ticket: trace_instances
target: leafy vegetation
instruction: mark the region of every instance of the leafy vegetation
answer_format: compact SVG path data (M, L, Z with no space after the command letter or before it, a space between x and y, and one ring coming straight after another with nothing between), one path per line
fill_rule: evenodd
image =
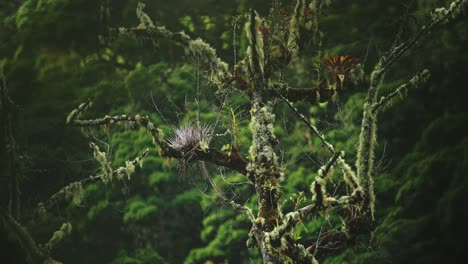
M203 166L196 164L181 171L177 160L160 154L147 131L128 121L116 126L80 130L65 126L67 113L93 96L93 104L82 116L91 118L129 113L147 117L170 138L174 138L173 130L198 122L211 127L216 135L209 144L230 154L248 153L252 140L248 99L241 95L217 93L212 81L203 78L206 69L184 49L168 41L136 41L129 37L108 37L106 28L137 25L137 1L47 0L26 0L0 3L0 66L9 95L15 105L13 126L16 154L13 170L19 178L21 203L18 220L39 244L46 244L67 221L74 227L51 251L56 259L68 263L262 263L262 257L258 248L246 248L250 227L247 216L225 204L203 174ZM467 68L468 23L465 18L452 21L451 26L436 29L428 38L422 40L410 57L404 57L386 75L387 80L381 88L385 95L411 78L412 73L428 68L432 75L427 83L398 96L379 114L376 154L375 203L375 227L371 233L359 236L331 255L320 246L315 250L321 263L448 263L463 258L467 218L464 205L468 195L468 151L465 75ZM358 59L363 72L369 74L384 50L415 34L431 9L444 5L435 0L414 0L404 4L397 1L332 1L321 16L319 42L303 50L300 57L282 71L290 86L307 87L340 81L327 70L322 61L335 55L347 55ZM215 5L210 1L170 1L148 1L145 10L157 26L164 25L172 31L183 30L193 38L201 37L217 50L219 56L231 64L239 61L248 44L243 28L246 14L251 7L266 18L272 1L228 1ZM284 172L288 179L281 184L283 194L279 202L283 209L294 210L310 203L312 199L310 185L318 175L317 171L329 158L329 154L318 137L283 103L273 112L277 117L273 130L280 143L275 147L287 168ZM366 91L357 86L324 103L297 102L295 107L323 132L336 149L346 151L346 157L355 157ZM148 155L130 178L104 184L96 180L84 185L82 192L67 194L70 199L48 205L50 197L69 184L101 173L99 164L87 148L89 141L94 141L105 154L114 170L141 155L143 150L150 147ZM218 169L207 164L206 171L223 192L240 204L254 207L258 203L254 188L241 173ZM292 235L296 240L310 245L338 229L346 215L343 211L333 210L298 226ZM6 219L2 218L0 245L8 254L2 259L7 263L26 263L28 258L9 230ZM11 144L5 141L4 123L2 118L1 175L0 182L1 208L8 208L11 193L8 167ZM344 194L347 190L337 174L332 174L328 189ZM290 1L273 1L284 9L285 17L294 10ZM314 71L317 67L321 70L320 81Z

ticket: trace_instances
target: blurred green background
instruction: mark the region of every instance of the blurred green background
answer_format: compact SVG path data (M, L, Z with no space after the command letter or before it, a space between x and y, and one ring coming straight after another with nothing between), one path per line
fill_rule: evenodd
M221 137L213 142L219 148L228 143L237 143L242 154L246 153L250 143L248 101L239 94L228 99L214 93L214 89L198 76L201 70L195 61L178 46L164 41L153 43L122 38L112 41L102 41L106 27L133 26L138 23L135 13L137 0L18 0L0 2L0 62L3 66L10 95L17 107L14 131L19 155L16 170L21 178L22 208L20 220L40 243L45 243L63 222L70 221L74 231L52 254L65 263L262 263L258 251L246 249L245 243L250 226L244 217L219 201L195 168L183 174L176 171L175 162L159 156L146 131L127 127L113 127L110 132L96 131L87 137L78 129L64 126L69 112L90 96L95 98L86 118L122 113L147 115L170 136L171 129L194 119L199 107L203 123L212 124L219 118L215 131L220 134L233 124L231 112L235 114L238 142L232 142L229 137ZM383 91L389 91L408 79L416 72L426 68L431 71L431 79L427 84L394 101L380 117L378 138L376 189L376 208L377 226L374 232L347 246L339 255L321 258L321 263L457 263L464 255L468 218L466 203L468 199L468 91L466 81L468 54L468 23L465 17L446 27L437 29L430 37L421 42L410 56L405 56L387 76ZM370 72L380 53L387 50L395 40L398 31L401 39L409 38L426 19L427 12L448 2L432 0L388 1L358 1L334 1L324 12L321 23L323 54L349 54L360 59L366 72ZM183 30L194 37L201 37L216 48L222 58L232 64L246 47L239 18L251 7L266 17L272 1L147 0L145 9L155 23L176 31ZM303 191L309 202L311 197L309 187L327 154L319 142L286 106L278 105L276 132L281 142L278 148L287 167L283 199L283 209L295 209L289 198ZM88 141L103 142L109 147L112 164L116 167L133 158L149 146L151 154L130 181L86 185L80 203L58 204L39 221L35 207L66 184L99 172L99 168L88 148ZM345 150L352 164L358 135L364 91L356 90L341 96L336 102L318 105L299 103L298 108L312 120L340 150ZM239 202L255 205L254 191L242 175L209 167L211 174L222 188ZM313 83L312 72L317 59L312 47L303 51L302 57L286 70L286 78L292 86L305 87ZM304 243L312 243L320 233L332 230L339 219L333 217L320 217L300 227L297 234ZM8 240L5 230L0 229L1 263L25 263L20 249ZM5 169L6 152L3 145L0 160L2 171L0 182L1 204L6 207L8 200L8 180ZM198 80L203 91L195 101ZM282 1L284 9L290 8L294 1ZM218 107L224 102L226 107L219 113Z

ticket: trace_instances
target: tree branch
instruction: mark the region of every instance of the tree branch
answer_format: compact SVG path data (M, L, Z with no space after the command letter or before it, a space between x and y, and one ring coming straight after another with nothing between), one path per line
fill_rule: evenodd
M467 0L456 0L451 3L448 9L444 8L438 8L433 11L431 15L431 20L420 29L412 38L405 42L397 46L393 47L383 59L381 67L376 76L379 80L383 75L387 70L406 53L412 49L422 37L431 33L432 29L439 25L443 23L447 23L459 16L462 12L464 7L468 2Z
M353 200L348 196L344 196L338 199L326 196L326 179L329 175L330 170L337 161L344 153L335 153L326 164L320 168L316 180L312 183L311 188L312 194L313 192L312 204L287 214L281 225L277 226L269 235L273 241L279 240L281 238L287 233L291 231L298 223L302 221L305 216L314 214L316 212L328 209L332 207L349 204L352 201L359 201L357 200ZM357 197L360 192L356 192L352 194Z
M62 201L66 201L72 198L75 202L79 202L83 184L84 185L98 181L102 181L110 177L105 174L99 174L101 175L91 176L83 179L69 184L61 189L44 202L39 204L39 207L43 207L44 209L49 210L55 205ZM126 161L126 166L122 166L112 171L112 174L110 178L116 178L120 180L126 175L129 177L128 173L132 172L131 169L141 164L142 161L147 157L149 153L149 149L146 149L143 154L131 161Z
M330 198L327 204L312 203L312 204L305 206L293 212L288 213L285 217L281 224L276 227L273 231L269 232L269 235L272 241L277 241L287 233L293 229L297 224L311 217L317 213L323 211L333 208L351 205L356 205L363 200L361 189L357 189L349 196L343 196L339 198Z
M421 72L420 72L414 76L414 77L404 84L395 89L394 91L385 96L382 96L378 102L374 103L372 107L372 111L374 114L379 110L386 104L392 100L396 95L400 95L407 92L410 88L417 87L422 84L426 82L429 79L430 75L429 71L427 69Z
M67 236L71 233L72 229L72 225L68 222L67 223L63 223L60 229L54 232L54 233L50 239L46 244L44 247L48 252L49 252Z
M67 119L67 124L71 126L82 127L92 127L108 125L112 125L121 122L133 122L135 125L143 127L152 135L154 144L158 145L161 149L164 156L172 158L183 158L186 154L181 150L179 150L170 146L164 137L163 132L153 124L147 116L133 115L124 115L106 116L102 118L83 120L77 119L82 112L87 109L92 100L88 98L87 102L81 104L70 113ZM225 153L212 148L203 149L198 146L192 150L194 155L191 159L193 161L199 160L208 162L234 170L246 175L247 173L246 169L247 163L238 152L229 155Z
M137 15L141 23L137 27L129 28L110 29L111 33L119 35L133 35L137 37L141 37L150 39L157 42L160 39L167 39L182 45L191 55L209 69L209 74L205 77L217 86L219 90L223 89L231 84L233 80L228 64L219 58L216 53L216 50L200 38L192 39L190 36L183 32L173 32L167 29L163 26L155 27L153 23L147 14L143 12L144 4L140 3L137 9Z

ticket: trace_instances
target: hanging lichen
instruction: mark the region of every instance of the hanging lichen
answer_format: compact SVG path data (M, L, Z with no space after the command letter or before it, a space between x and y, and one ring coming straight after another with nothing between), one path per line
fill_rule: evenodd
M51 250L61 241L68 235L71 233L72 229L72 225L68 222L67 223L63 223L60 229L56 231L48 242L44 247L47 251L50 251Z
M136 13L137 16L140 22L140 23L138 26L138 28L155 28L154 24L150 17L143 11L145 7L145 4L141 2L139 2L137 6Z
M102 178L103 183L107 183L112 180L113 175L113 171L107 159L106 154L105 152L100 151L99 147L95 144L91 142L90 141L90 146L93 151L94 160L95 158L99 163L104 174Z
M249 65L251 69L257 69L257 64L260 72L255 74L263 75L265 59L263 35L260 29L263 28L263 20L259 16L257 12L253 11L249 16L245 25L245 29L247 40L248 38L249 46L247 52L247 56ZM252 52L254 48L255 52Z
M190 40L187 47L187 51L190 53L198 60L202 63L208 65L210 74L208 78L214 84L219 87L224 87L226 80L232 77L227 64L220 59L216 54L216 50L209 45L201 39L198 38L194 40Z

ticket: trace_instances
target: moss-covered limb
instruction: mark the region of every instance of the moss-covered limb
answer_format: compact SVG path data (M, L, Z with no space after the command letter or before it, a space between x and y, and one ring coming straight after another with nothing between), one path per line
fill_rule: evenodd
M303 207L297 210L301 217L301 219L305 220L313 216L318 212L330 209L330 208L347 206L351 205L355 205L361 207L361 204L364 198L363 193L360 189L355 189L351 195L347 196L342 196L338 198L334 198L330 197L328 202L325 206L320 204L314 203Z
M75 203L79 204L81 200L81 192L84 185L99 181L104 181L108 176L104 174L99 175L91 176L75 182L69 184L61 189L44 202L38 205L39 209L50 210L56 205L62 202L69 201L71 198ZM126 175L128 179L134 172L136 167L141 166L144 160L149 154L149 149L146 149L141 155L134 159L130 161L126 161L124 166L122 166L112 171L112 175L111 178L116 178L121 181Z
M272 231L264 233L266 239L268 244L279 244L287 241L288 234L294 229L296 225L311 218L320 212L328 210L332 208L353 206L362 207L362 202L364 198L360 189L356 189L350 196L343 196L339 198L335 198L329 197L327 204L320 204L316 202L289 213L284 217L280 225L277 225ZM304 248L293 241L289 241L286 246L282 246L282 250L287 249L290 250L284 252L286 255L291 256L298 257L297 253L302 255L299 259L309 259L313 256L314 250L305 252L301 250ZM349 223L346 228L350 228L350 231L345 232L351 232L355 235L364 231L369 231L369 228L365 230L355 228L354 217L348 221ZM298 246L297 248L291 247L295 245ZM368 219L363 217L362 219Z
M335 153L330 159L327 163L326 165L319 169L319 177L324 179L328 177L329 173L338 159L339 158L344 156L344 152L339 152L341 153Z
M91 96L90 98L87 99L86 102L82 103L77 107L71 111L67 117L66 122L67 125L78 126L80 125L78 118L79 118L80 114L84 112L91 104L92 100Z
M457 1L452 1L448 8L441 7L433 10L430 21L421 27L421 29L410 39L397 46L393 47L383 58L383 62L376 76L379 80L388 69L406 53L415 47L418 41L423 37L431 33L434 28L441 24L450 22L458 17L462 15L463 11L468 4L468 0L455 0Z
M300 223L307 214L309 215L319 211L327 209L334 206L349 205L357 205L360 200L361 191L356 191L350 196L344 196L340 198L329 197L326 192L326 179L330 176L330 172L334 165L344 154L343 152L339 153L335 153L326 164L319 169L317 177L311 185L311 191L313 195L312 200L312 205L287 214L282 223L275 228L270 234L271 239L275 241L282 238L285 234L289 232L299 223Z
M155 126L147 116L133 115L122 115L106 116L102 118L90 119L84 120L78 119L80 115L90 106L92 98L89 98L86 102L81 104L68 115L67 120L67 125L79 127L93 127L108 126L113 125L120 122L130 122L138 126L144 127L152 135L154 143L159 145L164 151L171 150L164 138L163 132Z
M38 207L41 211L42 209L49 210L55 205L63 201L67 201L70 199L72 199L79 202L79 198L81 195L82 188L83 186L83 182L89 182L91 181L87 179L93 179L93 181L97 181L98 179L102 179L102 175L101 175L97 177L88 178L81 181L74 182L69 184L61 189L56 193L54 194L47 200L43 203L39 203Z
M121 35L132 35L136 37L141 37L155 41L162 39L167 39L182 45L188 53L194 56L202 66L205 66L208 70L206 77L221 90L232 83L232 76L228 64L219 58L216 53L216 50L200 38L192 39L190 36L183 32L173 32L162 26L156 27L147 14L143 12L144 5L139 4L137 10L137 15L141 23L137 27L131 28L126 28L112 29L110 33Z
M107 159L107 156L105 152L100 151L99 147L95 144L92 142L89 143L90 147L92 150L94 159L99 162L101 169L104 174L103 181L105 183L112 181L113 171L113 170L110 165L110 163Z
M249 46L246 54L247 70L250 83L251 111L250 109L251 119L250 126L252 133L252 141L249 151L249 162L247 166L247 175L255 184L256 192L258 196L259 214L261 221L262 230L272 231L274 225L279 222L280 214L278 206L278 200L281 195L281 191L278 182L283 174L282 167L279 161L276 153L274 147L278 142L274 134L274 123L275 117L272 107L272 103L266 95L267 87L263 69L264 59L263 48L263 38L258 28L263 23L256 12L252 10L249 15L245 27L246 34L249 42Z
M244 59L247 63L247 69L250 81L253 89L263 89L265 85L264 74L264 69L265 59L263 37L259 29L262 25L263 22L255 10L251 10L247 18L247 21L245 25L245 30L249 45L246 52L245 59Z
M26 229L9 214L4 208L0 208L0 216L4 227L14 241L19 244L28 263L41 263L49 257L46 251L41 248L37 245L35 241Z
M426 81L429 77L429 71L425 70L414 76L411 80L399 87L393 92L379 100L377 98L379 87L383 77L381 74L383 65L385 65L385 61L381 60L375 68L371 76L371 81L363 111L363 116L356 163L358 184L360 184L364 193L365 198L364 205L364 212L369 213L373 220L374 212L374 205L375 197L373 184L374 162L374 154L377 135L377 118L378 110L395 96L403 92L412 87L415 87Z
M54 232L54 233L48 242L45 244L44 249L48 251L49 252L65 238L71 233L72 229L72 225L68 222L64 223L63 223L60 229Z
M357 171L357 176L361 184L365 196L364 207L364 213L370 215L373 220L374 214L374 205L375 199L373 183L374 163L374 154L376 141L377 125L376 127L377 117L372 112L371 104L376 100L372 99L371 103L365 102L362 122L356 163Z
M299 52L300 30L300 21L302 20L303 10L305 9L306 5L305 0L297 0L296 3L289 25L289 33L287 45L288 50L292 53L292 57L297 57L297 56Z
M365 102L363 108L363 117L361 123L361 128L358 146L357 158L356 163L357 173L356 177L361 184L362 191L365 198L363 210L365 215L369 215L373 220L374 216L374 202L375 200L373 184L374 155L377 133L377 128L376 124L377 120L377 116L372 111L372 106L376 103L378 91L383 78L382 66L385 60L380 59L371 74L370 84Z
M326 182L330 175L330 172L333 166L340 156L344 156L344 152L339 153L335 153L325 166L323 166L319 169L317 177L311 185L310 188L312 195L312 202L322 206L326 207L330 199L327 194L326 189Z
M296 226L298 224L305 220L309 219L318 213L324 211L328 210L335 207L341 207L353 205L359 207L363 200L362 190L358 189L348 196L343 196L338 198L328 197L328 201L324 204L315 202L309 205L303 207L293 212L287 213L280 225L270 232L269 231L269 235L272 241L277 241L289 232L293 230Z
M385 105L391 101L395 96L405 94L407 93L409 89L418 87L428 81L428 80L430 76L429 70L426 69L421 72L420 72L407 82L397 88L392 92L385 96L382 96L379 101L375 103L372 107L372 111L374 114Z
M280 214L278 206L278 200L281 195L281 191L279 187L278 182L283 174L282 167L278 160L278 157L273 146L277 144L277 140L274 134L273 127L275 116L272 112L271 103L261 103L261 96L254 96L251 112L251 117L252 143L249 150L249 163L247 166L248 177L254 179L256 192L258 196L259 210L259 217L264 220L264 226L265 230L271 230L275 224L279 221Z
M180 159L187 155L183 150L174 148L168 143L163 134L162 130L156 127L147 116L133 115L124 115L106 116L102 118L83 120L78 119L79 115L88 107L92 100L88 98L88 101L79 105L79 106L71 112L67 119L67 124L79 127L91 127L108 126L113 125L119 122L131 122L137 126L143 127L152 135L154 143L160 147L162 151L161 154L167 157ZM208 162L234 170L246 175L247 173L247 162L242 157L240 153L236 152L231 155L209 147L202 150L199 146L191 151L191 161L199 160Z
M9 96L7 88L6 76L4 74L3 65L0 65L0 122L2 129L2 143L1 148L2 152L6 153L6 160L4 170L5 175L8 175L8 191L9 195L8 204L8 210L17 220L20 217L21 201L20 185L19 180L20 176L17 172L17 147L15 137L14 127L16 107L13 101Z

